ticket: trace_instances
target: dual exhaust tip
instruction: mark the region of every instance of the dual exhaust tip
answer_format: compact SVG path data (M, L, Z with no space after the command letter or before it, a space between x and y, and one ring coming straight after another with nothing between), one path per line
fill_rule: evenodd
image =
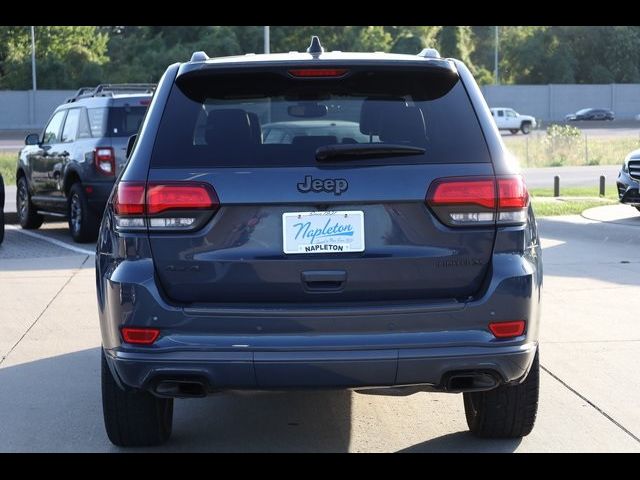
M442 383L445 391L450 392L465 392L484 391L493 389L499 386L501 382L500 381L495 373L489 371L485 372L452 372L445 375Z
M206 396L209 390L207 381L196 378L194 379L161 379L156 382L153 388L153 393L159 397L182 398L197 398Z

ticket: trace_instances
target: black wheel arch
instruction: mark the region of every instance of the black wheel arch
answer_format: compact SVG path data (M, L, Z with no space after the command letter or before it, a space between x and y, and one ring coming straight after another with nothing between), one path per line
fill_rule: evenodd
M67 196L68 198L71 187L76 183L82 183L81 177L79 173L75 168L71 167L66 170L64 175L63 186L63 190L66 198Z

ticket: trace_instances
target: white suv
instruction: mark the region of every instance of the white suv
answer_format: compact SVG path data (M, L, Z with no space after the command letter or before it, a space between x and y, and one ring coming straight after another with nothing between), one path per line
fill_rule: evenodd
M508 130L513 134L517 134L519 130L524 134L529 134L532 129L536 127L536 119L532 116L519 114L514 109L499 107L490 109L499 130Z

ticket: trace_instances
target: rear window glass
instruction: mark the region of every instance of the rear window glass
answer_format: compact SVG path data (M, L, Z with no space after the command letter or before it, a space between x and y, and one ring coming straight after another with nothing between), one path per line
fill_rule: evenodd
M88 108L88 114L91 133L93 137L128 137L137 133L144 118L147 108L144 106L136 106L134 107L126 106L116 107Z
M395 69L383 71L355 71L343 79L306 79L290 78L285 72L182 75L172 88L156 138L152 160L152 167L279 166L316 165L316 148L326 145L387 144L414 146L424 148L425 154L358 160L359 164L418 163L456 163L491 162L482 132L467 94L458 77L447 71L433 73L425 69L409 71Z

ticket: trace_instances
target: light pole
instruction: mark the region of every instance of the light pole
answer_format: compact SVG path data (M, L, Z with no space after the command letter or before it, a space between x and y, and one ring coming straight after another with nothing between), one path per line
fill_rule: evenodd
M31 47L32 53L32 88L34 92L35 92L37 88L36 77L36 71L35 48L35 27L31 25L31 41L32 49Z
M499 68L498 64L499 58L498 59L499 39L499 27L495 25L494 30L494 66L495 64L494 71L494 82L496 85L499 84Z
M35 45L35 27L31 25L31 33L32 67L32 83L31 106L31 110L30 114L31 118L31 124L35 126L36 120L36 92L37 88L36 75Z
M270 27L268 26L264 26L264 51L265 55L270 53Z

